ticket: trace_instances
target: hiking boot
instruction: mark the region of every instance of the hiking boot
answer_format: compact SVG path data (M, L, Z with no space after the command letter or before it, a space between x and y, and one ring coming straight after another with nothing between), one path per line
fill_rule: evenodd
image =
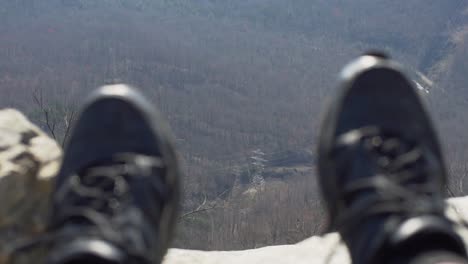
M338 230L350 250L353 263L382 263L396 255L414 254L432 248L443 249L465 255L465 247L459 236L455 234L454 224L444 216L444 199L446 179L446 171L438 140L428 115L411 81L406 78L398 65L386 56L364 55L346 66L341 74L341 87L338 95L328 111L323 123L319 141L319 182L330 217L330 230Z
M102 87L93 93L85 105L73 128L64 152L63 161L52 196L53 203L50 222L50 230L56 234L47 263L159 263L167 250L174 226L179 194L178 180L179 172L176 155L168 128L152 105L137 91L125 85L112 85Z

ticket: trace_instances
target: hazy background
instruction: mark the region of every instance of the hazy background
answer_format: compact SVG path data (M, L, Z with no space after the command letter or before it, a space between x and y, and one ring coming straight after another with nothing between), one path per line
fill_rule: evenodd
M451 190L454 195L464 195L468 190L465 178L467 170L468 78L468 5L465 0L438 1L432 0L389 1L383 0L149 0L3 0L0 4L0 107L15 107L23 111L35 122L62 142L76 114L81 98L91 90L105 83L126 82L141 88L169 121L176 136L179 149L184 162L184 202L175 246L189 248L230 250L296 242L323 231L324 216L315 182L314 146L321 113L327 97L334 94L336 75L345 63L370 48L384 50L406 65L412 77L429 91L424 93L442 135L451 174ZM428 82L415 72L426 74L432 82Z

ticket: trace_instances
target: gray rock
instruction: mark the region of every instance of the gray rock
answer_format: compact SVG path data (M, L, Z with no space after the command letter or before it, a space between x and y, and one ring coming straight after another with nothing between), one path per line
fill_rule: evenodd
M0 199L2 203L0 210L0 263L4 263L9 249L18 241L26 240L42 232L45 228L51 181L59 168L61 156L61 148L43 132L20 113L12 109L0 110Z

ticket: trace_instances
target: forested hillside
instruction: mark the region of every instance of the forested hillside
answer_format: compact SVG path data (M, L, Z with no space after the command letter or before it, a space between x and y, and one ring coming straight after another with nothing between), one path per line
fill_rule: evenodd
M185 193L177 246L204 249L235 249L294 242L322 230L324 218L315 184L314 149L316 134L324 102L334 91L334 81L341 67L352 58L371 48L385 50L404 63L411 72L421 72L434 81L427 98L441 129L448 150L454 193L460 195L467 191L463 186L467 141L466 130L468 94L464 86L467 81L467 4L462 0L442 1L412 0L408 1L362 0L349 1L339 0L247 0L243 1L225 0L105 0L18 0L0 2L0 107L15 107L25 112L35 122L62 142L76 114L81 98L91 90L105 83L126 82L142 88L170 122L184 163Z

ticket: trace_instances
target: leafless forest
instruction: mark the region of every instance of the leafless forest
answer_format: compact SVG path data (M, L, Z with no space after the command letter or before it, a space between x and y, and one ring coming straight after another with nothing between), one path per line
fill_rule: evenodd
M468 4L463 0L440 1L432 0L387 1L383 0L241 0L117 0L5 0L0 3L0 107L15 107L22 111L63 145L78 113L79 103L90 90L105 83L127 82L142 89L170 122L184 165L184 196L175 246L187 248L230 250L296 242L324 231L325 213L322 209L316 184L314 147L322 109L328 97L334 94L334 82L341 67L352 58L369 49L383 49L406 65L413 79L424 79L419 72L427 76L432 82L425 81L428 91L425 96L443 140L450 171L450 196L467 194L468 152L468 89Z

